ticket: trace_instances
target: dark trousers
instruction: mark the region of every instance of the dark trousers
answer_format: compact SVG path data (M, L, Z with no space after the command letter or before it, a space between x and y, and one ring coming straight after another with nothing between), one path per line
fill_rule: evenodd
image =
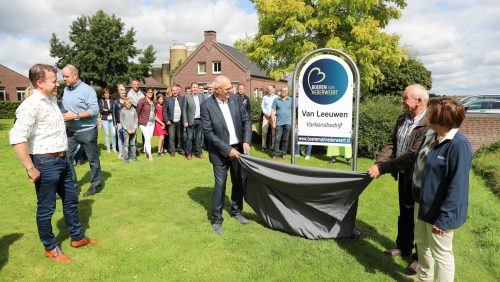
M407 256L412 255L412 251L415 246L414 241L414 207L408 208L406 206L407 203L404 195L408 195L408 190L411 185L410 181L405 175L399 172L398 179L399 212L400 211L398 219L398 232L396 240L396 245L401 251L402 256ZM414 260L418 260L416 252L412 256Z
M187 137L186 142L186 154L188 155L192 155L193 153L193 138L195 142L195 155L198 156L202 155L202 150L201 146L202 142L202 133L201 120L199 119L195 119L192 125L188 126L186 130Z
M171 123L168 127L169 141L169 152L171 153L175 153L176 149L178 152L184 152L183 147L183 134L184 128L181 122L179 121L180 122L175 122Z
M68 153L71 163L73 163L74 158L78 144L83 148L88 159L90 167L90 178L91 186L98 189L101 189L101 167L98 152L97 142L97 138L98 134L97 127L93 128L93 129L81 132L75 132L67 131L68 137ZM76 175L73 166L72 168L74 176L75 187L79 186L78 185Z
M123 133L124 138L123 153L123 158L128 161L129 157L130 156L133 160L137 159L136 152L136 142L137 130L134 134L129 134L124 128Z
M231 210L231 216L234 216L242 212L243 206L243 197L244 193L241 175L241 167L237 159L231 160L228 157L224 165L213 165L215 183L212 198L212 222L213 224L217 223L222 224L223 220L222 213L224 205L227 176L227 171L230 170L231 180L232 184L231 201L232 205ZM238 146L238 151L242 154L242 148Z
M65 157L53 157L37 155L33 155L32 159L35 166L40 172L40 178L35 184L37 199L37 204L36 219L39 237L46 250L53 250L58 244L56 238L52 231L51 219L56 207L56 192L61 197L62 201L63 212L69 234L73 241L82 239L84 235L79 219L78 210L78 193L73 182L72 161Z
M276 130L274 144L273 156L278 156L279 147L281 140L282 139L283 139L282 148L282 155L286 155L288 148L288 144L290 136L291 130L291 126L290 124L287 124L283 125L276 125Z

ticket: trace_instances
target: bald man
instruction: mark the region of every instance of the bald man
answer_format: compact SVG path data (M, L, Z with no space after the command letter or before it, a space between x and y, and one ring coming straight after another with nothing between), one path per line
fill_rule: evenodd
M213 166L215 183L212 198L212 217L211 219L213 231L218 235L222 235L222 224L223 220L222 213L224 204L225 192L227 177L227 171L230 170L232 186L231 200L232 204L231 211L231 215L242 224L248 224L248 221L241 213L243 206L243 185L241 175L241 169L238 159L241 153L249 152L252 134L251 129L251 122L246 111L239 102L238 96L232 93L232 86L230 80L224 76L218 76L214 82L214 94L201 105L201 118L203 131L208 142L209 159Z

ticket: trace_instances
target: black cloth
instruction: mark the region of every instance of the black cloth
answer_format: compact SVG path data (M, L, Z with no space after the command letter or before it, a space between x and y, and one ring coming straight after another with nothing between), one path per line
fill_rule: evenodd
M246 110L242 108L237 96L232 94L227 102L238 141L238 145L229 144L230 138L228 128L224 116L214 95L210 97L202 104L200 113L203 131L208 144L209 159L213 166L215 183L212 198L212 214L211 219L212 223L222 224L223 220L222 213L224 204L227 174L228 169L230 170L232 186L231 201L232 202L231 215L234 216L240 213L243 208L243 190L241 174L241 169L238 161L229 159L228 155L233 148L242 153L243 142L250 144L252 135L251 130L251 123Z
M359 196L371 180L366 172L358 172L307 167L282 163L241 155L239 161L241 165L245 194L245 200L268 227L311 239L350 237L353 233L357 209L357 200Z

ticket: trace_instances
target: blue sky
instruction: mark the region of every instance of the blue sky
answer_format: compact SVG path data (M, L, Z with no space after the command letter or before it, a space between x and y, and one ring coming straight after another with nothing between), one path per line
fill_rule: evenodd
M133 27L137 32L137 46L143 48L152 43L157 51L157 62L168 61L168 48L174 39L179 43L203 41L203 30L217 30L217 40L228 45L246 35L253 35L257 32L258 22L253 3L247 0L149 0L141 2L133 0L68 0L62 1L48 0L39 2L35 5L29 0L3 1L0 11L0 63L26 75L29 67L37 62L54 63L55 59L49 56L49 40L52 32L68 44L68 32L70 24L80 15L93 15L97 10L102 9L119 17L126 23L127 28ZM409 0L401 18L390 23L385 32L399 34L404 45L433 73L433 88L431 92L448 95L464 95L488 93L500 93L500 50L497 45L500 40L500 5L497 0Z

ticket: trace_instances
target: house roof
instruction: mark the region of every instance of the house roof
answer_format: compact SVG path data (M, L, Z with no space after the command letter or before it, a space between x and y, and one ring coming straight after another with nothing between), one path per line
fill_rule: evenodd
M149 87L159 89L166 89L169 87L159 82L155 79L151 77L146 77L145 79L145 83L140 82L140 87Z
M248 60L245 52L241 52L239 51L235 48L231 46L217 42L214 42L224 49L225 53L226 52L236 60L244 66L250 69L250 74L253 76L258 76L262 77L269 78L266 71L262 70L258 65Z

